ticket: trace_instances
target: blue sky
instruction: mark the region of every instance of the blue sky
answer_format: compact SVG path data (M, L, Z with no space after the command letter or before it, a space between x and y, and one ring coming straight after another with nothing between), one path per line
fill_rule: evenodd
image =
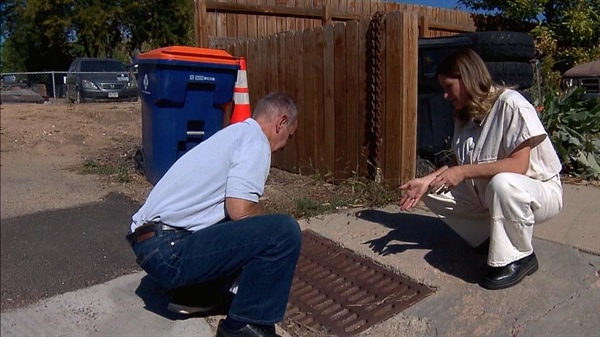
M390 0L394 2L410 3L420 5L436 7L454 9L458 6L458 1L456 0ZM457 9L461 9L465 9L461 6Z

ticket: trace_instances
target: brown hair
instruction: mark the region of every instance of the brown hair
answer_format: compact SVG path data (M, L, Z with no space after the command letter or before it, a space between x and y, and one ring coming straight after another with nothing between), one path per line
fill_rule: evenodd
M439 64L436 70L436 75L442 75L447 77L461 80L468 95L468 100L464 109L460 111L455 111L455 117L460 121L465 122L472 118L481 121L491 109L493 105L505 88L494 83L488 70L484 62L478 54L469 48L461 48L451 53L443 62Z

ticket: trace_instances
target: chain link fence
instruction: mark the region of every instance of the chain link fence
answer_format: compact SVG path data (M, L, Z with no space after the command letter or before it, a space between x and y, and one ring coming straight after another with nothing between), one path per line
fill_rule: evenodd
M133 100L137 100L137 89L136 76L135 72L95 73L90 73L58 71L51 71L47 72L14 72L0 73L1 83L1 88L4 97L8 90L30 90L40 95L44 100L67 99L67 74L72 75L90 75L98 81L88 81L84 85L84 89L89 89L100 92L92 98L101 98L105 95L108 100L115 98L120 100L123 96L115 95L115 92L124 93L123 90L127 90L127 95ZM106 75L115 75L109 80L105 80ZM69 93L73 101L76 97L75 93ZM102 74L102 78L93 77ZM83 76L87 78L90 76ZM87 85L92 87L85 87Z
M60 72L50 71L52 72L25 72L1 73L1 81L2 90L28 89L37 93L47 99L52 99L65 98L66 90L65 80L67 73L66 71Z

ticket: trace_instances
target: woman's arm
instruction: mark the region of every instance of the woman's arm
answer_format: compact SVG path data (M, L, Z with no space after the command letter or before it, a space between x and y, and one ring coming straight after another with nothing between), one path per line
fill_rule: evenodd
M434 190L444 185L450 189L466 179L490 179L498 173L507 172L522 174L526 174L529 167L530 154L531 148L531 140L527 140L522 143L506 158L501 159L494 162L478 164L470 164L454 166L444 171L430 182L430 190Z

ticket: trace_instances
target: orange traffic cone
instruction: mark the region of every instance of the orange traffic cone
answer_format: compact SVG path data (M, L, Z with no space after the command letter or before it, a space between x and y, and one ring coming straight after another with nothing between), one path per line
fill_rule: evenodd
M251 112L249 94L247 78L246 71L246 63L245 58L240 58L240 69L238 72L237 78L234 89L233 102L234 100L234 106L230 122L232 124L243 121L246 119L251 117Z

